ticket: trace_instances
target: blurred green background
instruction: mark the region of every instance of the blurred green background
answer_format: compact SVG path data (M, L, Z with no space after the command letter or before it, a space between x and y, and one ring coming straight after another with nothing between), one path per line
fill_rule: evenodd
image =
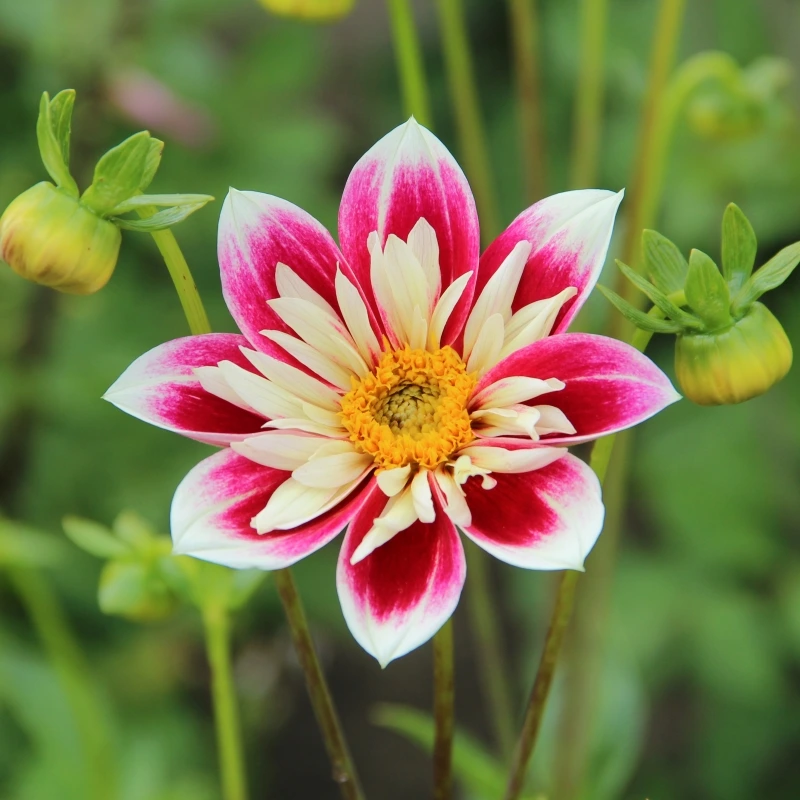
M750 800L800 797L800 370L766 396L737 407L672 406L638 433L603 657L596 668L598 701L586 728L588 771L581 800ZM233 329L220 295L215 242L218 210L229 185L276 194L299 204L335 230L338 198L351 165L374 141L403 120L385 5L379 0L359 0L348 19L324 27L273 18L253 0L0 0L0 208L44 176L33 133L40 92L78 89L73 135L73 171L84 188L102 151L145 126L168 144L152 192L210 192L217 200L176 229L217 331ZM142 424L100 400L102 393L136 356L187 331L166 271L149 236L126 232L118 269L107 289L89 298L63 296L25 283L0 268L0 512L34 530L19 530L50 565L42 571L85 651L92 682L107 719L109 767L119 775L119 800L213 800L219 797L206 661L197 616L189 611L146 626L101 614L97 605L98 562L65 540L60 519L70 513L109 523L123 509L133 509L165 533L171 496L179 480L210 448ZM739 203L759 235L759 264L800 236L800 84L796 80L762 108L732 110L711 89L694 98L679 124L657 228L679 244L719 256L719 223L726 203ZM372 722L375 704L388 701L430 709L430 647L425 647L382 670L348 635L335 597L335 543L297 567L298 580L368 795L383 800L429 796L429 759L420 749ZM92 771L76 739L76 721L11 579L15 548L0 535L0 798L6 800L84 800ZM333 798L337 796L273 587L267 581L235 621L236 678L242 704L252 798ZM599 186L617 190L630 180L656 8L654 0L611 0ZM466 5L504 225L524 208L506 4L476 0ZM744 68L767 55L800 70L800 7L792 0L708 0L688 4L678 61L705 49L725 50ZM547 193L568 189L572 110L579 57L578 0L538 2L547 148ZM492 576L520 709L543 638L554 576L494 565ZM457 613L457 723L479 743L492 741L464 602ZM458 157L433 5L417 2L438 134ZM766 301L800 346L800 281L797 275ZM533 785L551 791L559 766L552 718L533 775ZM650 353L671 375L672 341L656 337ZM582 325L598 329L609 309L595 297Z

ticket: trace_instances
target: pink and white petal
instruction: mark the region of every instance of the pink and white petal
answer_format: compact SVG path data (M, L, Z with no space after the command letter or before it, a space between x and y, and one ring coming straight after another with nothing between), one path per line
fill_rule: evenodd
M394 536L356 564L351 564L351 557L387 503L386 496L375 485L348 528L340 553L337 571L337 584L344 617L353 636L364 649L376 658L383 667L429 640L449 618L457 606L466 575L464 552L455 527L439 506L436 511L436 520L431 523L417 522Z
M223 291L228 307L238 326L254 347L265 351L265 340L258 332L267 329L286 331L287 327L266 301L279 297L276 275L279 263L284 264L329 306L338 311L334 287L337 264L348 277L350 270L330 233L313 217L292 203L273 196L255 192L242 192L231 189L223 205L219 224L218 251ZM286 273L283 277L285 284L290 276Z
M205 390L194 370L203 367L216 366L219 361L228 360L245 369L253 370L239 349L248 342L242 335L220 333L185 337L159 345L136 359L107 391L104 398L128 414L154 425L209 444L222 445L239 440L260 430L265 418Z
M581 569L602 528L604 512L599 481L588 465L572 455L567 455L547 466L532 472L509 474L496 474L497 485L489 490L482 489L480 480L472 478L463 486L472 518L463 531L479 546L502 561L523 568L544 570Z
M370 277L370 254L366 243L371 232L376 231L382 248L391 233L405 241L422 217L435 231L438 246L442 288L446 288L463 273L476 269L479 252L479 224L473 196L463 172L445 146L431 133L412 118L377 142L357 163L348 178L339 212L339 237L342 249L357 278L364 294L375 309ZM461 330L475 283L471 281L453 313L444 338L447 343Z
M476 388L477 395L496 382L511 377L529 377L547 379L554 376L566 384L562 390L540 396L549 404L561 409L576 430L576 434L545 439L543 443L575 444L631 427L645 420L680 398L667 377L650 359L626 343L606 337L589 334L570 333L546 338L512 354L483 376Z
M227 448L211 456L193 468L179 486L172 501L171 526L175 553L188 555L234 568L256 568L271 570L287 567L322 547L335 537L347 524L368 496L365 491L355 492L336 506L315 519L294 529L258 535L250 522L265 506L275 490L289 478L289 473L256 464Z
M541 200L519 215L487 249L481 257L476 290L476 298L519 241L529 241L532 246L513 305L514 312L533 302L553 297L569 287L575 287L578 291L576 296L564 303L557 317L553 332L560 333L566 329L585 301L599 277L610 242L614 219L623 194L601 190L581 190L561 193Z

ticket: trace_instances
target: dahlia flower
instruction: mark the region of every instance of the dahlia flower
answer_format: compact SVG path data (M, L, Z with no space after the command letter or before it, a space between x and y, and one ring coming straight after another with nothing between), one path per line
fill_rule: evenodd
M479 227L473 196L461 169L441 142L413 119L388 134L359 160L346 183L339 214L339 247L321 223L287 201L261 193L230 191L221 213L218 250L224 297L242 335L222 333L186 337L158 346L134 362L105 395L117 407L152 424L222 448L195 467L177 488L170 517L175 551L236 568L283 569L324 546L346 528L337 568L338 592L346 622L357 641L383 665L426 642L454 612L467 574L459 531L500 560L532 570L580 569L602 528L603 508L597 476L566 447L635 425L679 398L666 377L651 361L626 344L601 336L564 332L594 286L604 260L621 194L597 190L568 192L545 199L519 215L479 258Z

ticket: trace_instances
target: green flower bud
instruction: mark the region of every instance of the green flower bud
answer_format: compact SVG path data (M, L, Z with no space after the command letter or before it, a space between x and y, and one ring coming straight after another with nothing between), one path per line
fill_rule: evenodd
M763 394L786 375L792 364L792 347L780 323L763 304L756 302L751 305L744 316L729 327L718 332L679 335L676 342L675 365L678 381L685 396L699 405L715 405L739 403Z
M0 257L18 274L24 278L65 292L77 294L91 294L102 288L108 281L116 265L121 241L120 231L115 224L98 216L80 203L78 199L47 182L41 182L17 197L8 207L0 219Z

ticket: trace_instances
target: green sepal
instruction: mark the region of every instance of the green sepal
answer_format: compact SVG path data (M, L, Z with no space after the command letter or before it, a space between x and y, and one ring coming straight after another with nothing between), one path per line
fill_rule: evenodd
M645 229L642 234L642 251L645 270L657 288L667 295L683 290L689 267L688 262L674 243L655 230Z
M706 254L701 251L694 249L690 252L689 269L685 286L685 295L689 306L703 321L710 332L729 326L733 321L730 312L730 292L727 283L713 260Z
M123 230L146 232L160 231L171 227L181 222L193 213L203 207L212 197L198 202L166 209L146 218L138 220L126 219L119 217L110 217L111 221Z
M751 224L739 207L730 202L723 215L721 248L723 275L729 284L731 291L736 292L751 275L755 261L757 246L757 239Z
M470 796L482 798L495 798L504 796L508 776L506 766L485 750L480 743L463 732L456 730L453 742L453 773L469 792ZM393 731L414 743L427 752L432 754L435 734L435 724L430 715L409 707L391 704L381 704L374 711L372 715L374 722L378 725ZM523 800L544 800L539 796L528 793L522 795Z
M617 259L616 264L629 281L638 289L648 297L655 306L661 310L666 317L678 323L685 329L692 329L697 330L702 329L703 325L696 317L684 311L653 284L648 281L634 270Z
M615 292L603 286L598 284L597 288L617 309L626 319L638 328L655 333L675 334L683 331L683 326L671 320L663 320L645 313L636 308Z
M110 211L109 215L120 215L151 206L175 208L189 205L203 205L214 200L213 196L197 194L181 194L147 195L143 194L131 197L119 204Z
M62 522L63 528L68 538L81 549L97 557L104 559L111 559L129 556L132 552L130 547L111 533L106 527L94 521L72 516L66 516Z
M81 197L81 202L101 216L106 217L121 202L138 193L143 182L146 178L151 154L151 138L149 132L143 131L130 137L103 155L96 165L92 184Z
M50 113L52 128L56 139L59 143L64 164L69 168L70 157L71 120L76 96L75 90L70 89L59 92L50 103Z
M74 94L71 102L66 96L59 101L54 116L52 105L48 93L44 92L41 98L36 130L38 144L42 161L47 171L58 187L71 196L78 197L79 191L76 183L69 171L68 156L69 134L70 119ZM66 130L66 141L62 138Z
M753 274L735 296L733 304L734 312L739 313L745 309L766 292L778 287L786 281L800 261L800 242L797 242L783 249Z
M165 583L157 569L147 563L131 560L114 560L107 563L102 570L98 592L99 607L105 614L116 615L139 621L149 621L163 619L176 609L177 601L169 586Z
M149 147L145 162L144 168L138 188L138 192L144 192L151 183L160 165L162 155L164 147L164 142L151 136L149 143Z

